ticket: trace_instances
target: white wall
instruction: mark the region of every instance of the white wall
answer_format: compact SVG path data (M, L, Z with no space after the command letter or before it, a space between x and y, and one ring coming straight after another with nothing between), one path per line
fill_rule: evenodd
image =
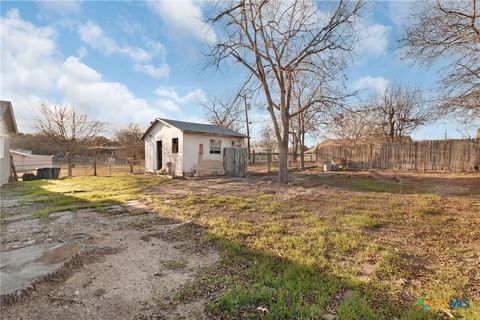
M157 170L158 166L157 165L157 141L162 141L162 166L166 166L166 162L171 162L174 171L176 175L182 175L183 161L182 162L183 142L183 134L181 130L158 121L148 133L144 139L145 143L145 170L150 171ZM172 138L178 138L179 144L178 153L172 153Z
M14 165L17 172L21 172L34 170L37 168L49 168L53 167L53 161L52 156L44 155L25 155L19 154L13 151L11 152L12 156Z
M244 146L244 138L225 137L221 136L204 134L194 133L184 133L183 142L183 173L191 173L198 162L199 144L203 144L203 160L212 160L223 161L223 148L228 147L232 147L232 142L236 142L235 146ZM210 154L210 140L212 139L221 140L221 154Z
M8 129L4 120L0 118L0 186L8 182L10 171L10 159L9 154L10 142L10 138L8 134Z

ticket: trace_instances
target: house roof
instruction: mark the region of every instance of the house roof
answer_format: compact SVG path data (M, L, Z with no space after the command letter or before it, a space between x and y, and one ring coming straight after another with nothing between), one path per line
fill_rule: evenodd
M6 121L9 132L10 133L14 134L18 134L18 131L16 122L11 102L2 100L0 102L0 117L2 121Z
M246 138L247 136L243 134L238 132L221 126L209 124L202 124L198 123L186 122L174 120L161 118L156 118L151 124L142 137L143 140L147 134L158 122L162 122L168 125L175 127L179 129L185 133L204 133L214 135L226 136L233 137Z
M12 154L14 154L23 157L45 157L52 158L55 156L51 155L39 155L35 154L27 153L12 149L11 149L8 151Z

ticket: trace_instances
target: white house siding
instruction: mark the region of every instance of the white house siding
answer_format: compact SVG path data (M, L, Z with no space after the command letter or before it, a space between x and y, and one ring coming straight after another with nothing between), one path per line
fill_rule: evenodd
M199 156L199 145L203 143L203 161L218 161L223 162L223 149L226 147L233 147L232 142L234 142L236 146L244 146L244 138L226 137L217 135L213 135L197 133L184 133L183 140L183 171L186 175L192 173L198 164ZM221 140L221 154L210 154L210 139Z
M0 186L8 182L10 171L10 159L9 155L10 139L8 129L6 123L1 118L0 123Z
M166 166L168 162L172 163L172 170L177 175L182 175L183 161L182 162L183 144L183 135L182 131L174 127L161 122L157 122L144 138L145 142L145 171L152 171L157 170L157 141L162 141L162 166ZM172 153L172 138L178 138L179 144L178 153Z

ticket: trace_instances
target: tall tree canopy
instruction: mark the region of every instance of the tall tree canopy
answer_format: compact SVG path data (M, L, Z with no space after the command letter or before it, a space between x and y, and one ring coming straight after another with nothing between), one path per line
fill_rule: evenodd
M401 42L406 57L412 58L416 61L422 61L430 65L434 62L445 59L450 62L441 81L439 106L444 113L454 113L465 118L480 118L480 0L429 0L416 5Z
M214 9L215 14L210 21L220 34L220 41L211 49L211 64L218 67L222 62L232 62L243 66L258 84L276 136L279 154L279 182L284 183L288 182L287 155L291 119L319 102L324 103L326 99L338 98L328 96L320 97L300 107L294 108L293 96L294 88L299 85L299 80L314 76L320 79L335 81L343 69L346 56L352 50L356 40L355 23L364 5L362 1L317 2L306 0L283 0L269 1L243 0L218 1Z

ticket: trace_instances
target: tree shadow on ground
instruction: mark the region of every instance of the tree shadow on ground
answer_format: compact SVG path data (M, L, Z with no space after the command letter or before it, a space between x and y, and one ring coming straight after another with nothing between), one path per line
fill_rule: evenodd
M234 241L210 234L204 227L191 223L167 236L171 239L177 240L187 237L193 238L198 243L209 241L220 250L221 257L218 264L205 270L179 292L174 300L169 303L172 309L179 304L186 304L199 299L209 299L206 310L210 317L220 319L321 319L325 316L340 319L441 319L438 312L426 312L408 302L395 300L384 288L332 275L310 266L306 266L280 257L267 254L259 250L254 250Z
M171 301L172 305L184 303L200 298L208 299L207 311L213 318L232 319L318 319L326 315L336 315L341 319L436 319L440 317L438 313L421 311L409 301L402 301L390 294L388 289L369 282L362 282L338 276L313 265L306 265L268 253L260 249L255 249L255 242L247 246L243 241L236 241L213 233L196 222L191 222L168 235L172 241L193 240L198 243L209 243L215 245L222 255L219 264L202 272L196 279L177 294L175 301ZM118 192L128 187L136 192L152 185L143 181L136 184L129 181L99 197L93 195L85 197L85 193L94 192L84 186L69 185L68 190L53 191L52 187L53 181L44 180L28 185L30 189L23 189L25 195L40 199L45 206L53 206L57 211L59 203L69 206L78 205L89 207L96 207L108 204L119 203L133 196L131 191L127 191L127 197L119 196ZM101 184L96 184L97 180L93 182L94 190L100 191ZM175 222L185 221L179 217ZM171 220L172 215L163 216Z

